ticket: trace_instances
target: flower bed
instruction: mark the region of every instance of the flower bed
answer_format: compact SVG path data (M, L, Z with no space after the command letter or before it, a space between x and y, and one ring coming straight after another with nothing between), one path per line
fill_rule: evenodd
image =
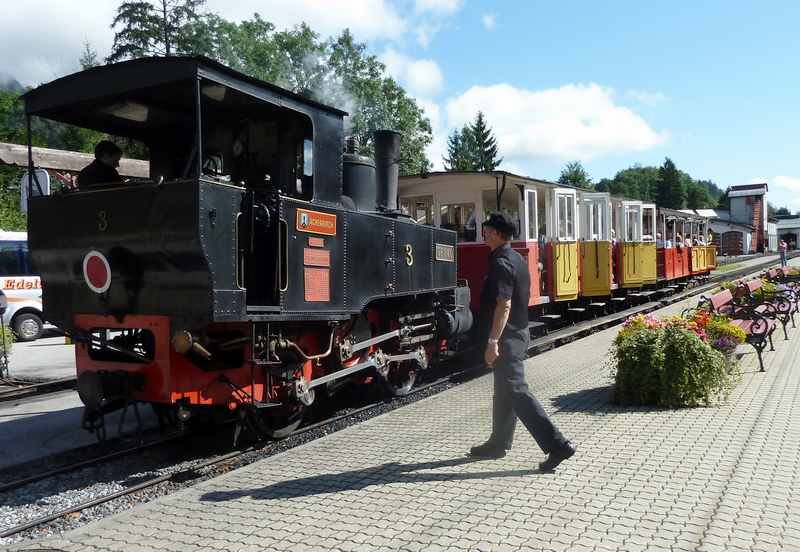
M653 405L670 407L708 405L726 399L738 380L739 373L734 354L736 347L745 341L744 331L729 322L728 318L697 309L688 317L673 316L660 319L650 315L637 315L626 320L611 348L612 371L615 382L614 402L626 405Z

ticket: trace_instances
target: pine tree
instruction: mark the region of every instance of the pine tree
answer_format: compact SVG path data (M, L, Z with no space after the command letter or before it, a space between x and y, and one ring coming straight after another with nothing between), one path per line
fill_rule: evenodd
M475 143L475 155L477 159L477 166L476 170L488 172L494 171L502 162L502 158L498 158L498 147L491 128L488 125L483 114L480 110L470 128L472 137Z
M98 66L100 63L98 59L97 52L92 48L90 43L87 40L84 44L84 49L79 59L79 64L82 70L85 70L94 67Z
M112 24L112 28L121 27L115 34L111 52L107 59L109 63L127 59L149 56L169 56L179 54L191 53L194 45L194 30L192 25L202 17L197 10L204 4L206 0L155 0L155 5L145 0L128 0L121 3Z
M656 196L658 205L674 209L680 209L684 208L686 197L686 190L682 181L680 173L671 159L666 158L664 163L659 169L658 191Z
M478 164L479 160L476 150L475 140L470 126L466 125L460 130L455 131L448 137L448 156L443 159L446 171L475 171L479 170Z

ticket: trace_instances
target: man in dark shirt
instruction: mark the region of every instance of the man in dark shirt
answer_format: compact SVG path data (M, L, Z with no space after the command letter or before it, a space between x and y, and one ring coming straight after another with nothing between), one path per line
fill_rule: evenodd
M550 471L575 453L575 448L561 433L529 390L524 375L524 362L529 344L528 307L530 292L530 275L526 261L509 246L516 226L503 213L492 213L483 224L485 241L491 249L488 274L482 289L478 321L479 343L486 343L484 357L486 364L494 369L493 423L492 433L487 443L472 448L470 454L475 457L502 458L511 447L518 416L540 447L549 457L538 465L542 471Z
M98 143L95 148L95 159L78 174L77 183L79 189L88 189L100 185L121 182L122 179L116 169L119 165L122 155L122 151L117 145L112 142L107 140L103 140Z

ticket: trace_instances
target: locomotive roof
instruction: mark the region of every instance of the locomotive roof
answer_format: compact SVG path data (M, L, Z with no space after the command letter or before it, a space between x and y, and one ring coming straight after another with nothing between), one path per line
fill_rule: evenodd
M133 91L178 83L201 77L248 94L269 103L302 111L316 110L343 117L346 112L304 97L279 87L244 74L206 57L198 56L173 56L175 57L142 58L109 65L100 66L62 77L32 90L23 95L27 114L79 124L81 117L80 112L89 104L99 101L109 101Z

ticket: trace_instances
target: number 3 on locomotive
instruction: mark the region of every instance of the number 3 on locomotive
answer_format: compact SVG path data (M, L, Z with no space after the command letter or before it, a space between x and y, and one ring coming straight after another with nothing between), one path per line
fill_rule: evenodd
M411 244L405 244L404 248L405 256L405 262L407 266L412 266L414 261L413 256L413 248Z

